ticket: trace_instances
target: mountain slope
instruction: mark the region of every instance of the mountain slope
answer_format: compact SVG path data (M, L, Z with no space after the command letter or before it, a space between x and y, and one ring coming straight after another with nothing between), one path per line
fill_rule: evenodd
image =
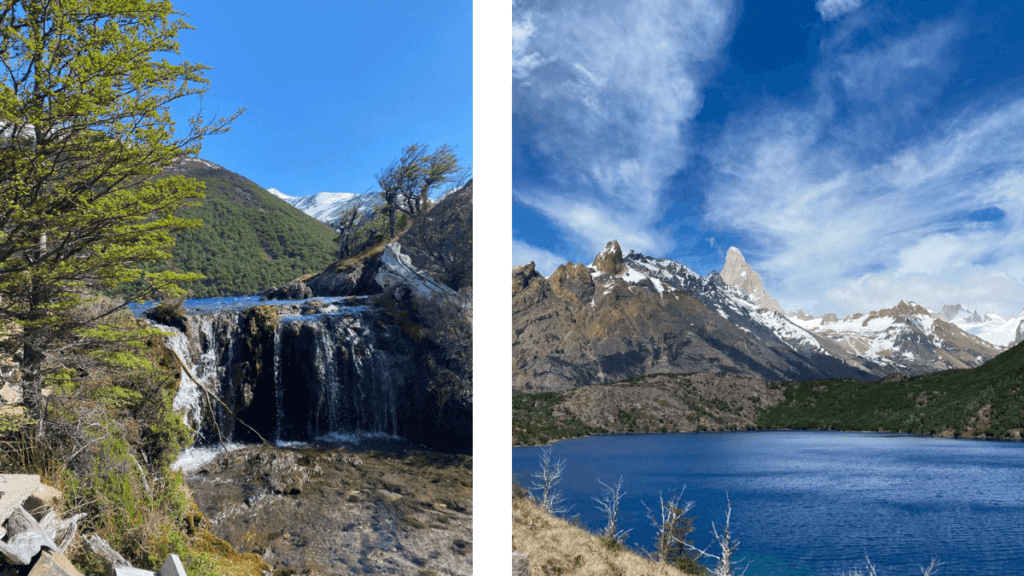
M710 372L767 378L803 380L828 376L868 379L878 373L879 366L864 363L829 342L803 330L778 313L765 310L749 300L740 290L727 286L716 273L704 279L677 262L631 253L625 257L614 240L597 256L591 266L570 263L560 266L548 279L539 275L531 264L512 269L513 310L513 388L522 391L565 390L584 385L609 382L656 373Z
M783 386L784 400L759 412L757 423L759 428L776 428L862 430L917 433L943 436L1021 439L1024 432L1024 345L1017 345L976 368L958 371L953 371L900 381L863 382L843 381L826 381L790 383Z
M979 315L977 311L968 311L958 305L945 305L938 316L956 325L961 329L982 339L996 346L1005 347L1010 347L1024 340L1024 312L1015 317L1007 319L993 313L987 313L983 316Z
M378 193L357 194L342 192L320 192L312 195L301 197L290 196L270 187L268 192L290 204L310 216L327 224L336 224L342 212L354 205L361 202L361 211L368 211L383 206L383 201Z
M866 315L859 313L840 319L833 314L817 317L797 313L790 318L795 324L841 345L849 352L884 367L886 373L895 373L919 375L950 369L963 369L977 366L999 354L999 348L980 338L964 331L954 324L934 315L925 308L913 302L901 301L891 308L873 311Z
M270 194L253 182L224 168L200 159L183 159L169 170L173 173L193 177L204 182L206 198L200 207L181 210L181 216L203 219L203 226L179 233L168 265L176 269L203 273L208 279L188 285L194 298L257 293L273 285L280 285L300 275L322 269L334 260L336 233L328 227Z

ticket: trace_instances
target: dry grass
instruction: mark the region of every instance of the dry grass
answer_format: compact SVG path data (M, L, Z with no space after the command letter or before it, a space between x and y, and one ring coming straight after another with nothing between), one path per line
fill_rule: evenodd
M628 549L610 550L599 537L571 524L565 520L548 514L529 499L515 497L513 501L512 549L529 556L531 576L563 575L582 576L689 576L686 572L649 560Z

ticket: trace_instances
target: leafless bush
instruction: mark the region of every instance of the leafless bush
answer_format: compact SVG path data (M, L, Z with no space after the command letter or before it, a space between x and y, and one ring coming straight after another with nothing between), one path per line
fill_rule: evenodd
M704 550L700 550L689 544L685 545L690 549L696 552L702 557L714 558L718 561L712 572L713 576L733 576L737 574L732 556L739 544L739 540L732 540L730 533L731 501L727 496L727 508L725 525L722 533L720 535L712 522L712 530L719 548L719 554L715 555ZM739 574L743 576L749 566L749 562Z
M532 475L536 480L533 486L534 491L539 491L540 497L534 496L540 505L549 513L558 515L567 513L570 508L562 507L565 499L561 490L556 487L561 481L566 461L561 459L552 460L552 448L549 446L542 449L540 458L541 464L541 469Z
M603 533L603 537L619 544L624 544L627 537L631 529L619 530L617 527L617 521L621 499L626 493L622 491L623 479L620 475L619 479L615 484L609 485L597 479L603 488L602 496L593 498L598 503L595 507L604 513L606 520L606 526Z
M866 572L862 572L858 570L842 573L841 576L878 576L876 569L865 552L866 567L865 568ZM930 564L926 567L921 567L922 576L933 576L942 563L937 561L938 560L932 557Z

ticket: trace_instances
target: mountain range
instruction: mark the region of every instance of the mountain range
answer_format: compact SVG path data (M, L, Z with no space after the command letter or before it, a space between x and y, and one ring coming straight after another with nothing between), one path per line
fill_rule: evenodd
M512 268L513 314L513 388L522 391L568 390L582 385L605 383L657 373L711 372L776 380L808 380L824 378L876 379L893 374L917 375L944 370L976 366L995 356L1000 349L913 303L901 302L890 308L844 319L784 314L736 248L730 248L722 274L713 272L703 277L675 261L650 257L631 252L624 257L617 242L611 241L589 266L570 262L558 267L547 279L536 272L533 263Z
M378 193L359 194L343 192L321 192L307 196L296 197L287 195L274 188L268 188L268 192L290 204L310 216L330 225L336 224L341 214L352 206L360 203L360 211L370 211L383 205L383 201Z

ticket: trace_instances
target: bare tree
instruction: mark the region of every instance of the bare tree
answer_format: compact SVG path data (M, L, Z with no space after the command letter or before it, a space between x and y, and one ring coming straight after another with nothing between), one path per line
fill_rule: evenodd
M532 476L536 479L532 489L540 492L540 496L536 497L539 504L548 512L552 514L564 514L570 510L561 505L565 502L564 494L556 487L560 482L567 461L560 459L552 461L552 448L549 446L542 449L540 459L542 468Z
M372 218L373 212L364 208L369 198L368 193L360 196L353 200L349 207L342 211L335 227L339 233L338 260L349 258L365 240L367 235L365 229Z
M381 189L380 195L384 202L383 211L388 215L388 235L392 240L395 236L395 224L396 212L402 209L405 198L411 196L410 191L416 187L421 160L425 154L425 146L418 144L414 144L404 148L402 156L394 161L375 176L377 182Z
M603 537L619 544L624 544L627 537L631 529L619 530L617 527L617 521L621 499L626 493L622 491L623 479L620 475L619 481L612 485L606 484L599 479L597 480L603 488L602 497L593 497L597 504L595 507L603 512L606 518L606 526L603 533Z
M841 573L841 576L878 576L875 566L872 563L866 552L865 551L866 573L858 570L850 572L845 572ZM942 564L932 557L930 564L926 567L921 567L922 576L933 576L935 572Z
M739 544L738 540L732 540L730 535L731 501L727 496L727 508L725 525L723 531L720 535L712 522L712 530L719 548L719 555L709 553L706 549L702 550L698 549L691 544L686 544L687 548L697 553L702 557L714 558L718 561L712 572L713 576L737 576L734 567L735 563L731 559ZM739 574L743 576L749 566L749 562Z

